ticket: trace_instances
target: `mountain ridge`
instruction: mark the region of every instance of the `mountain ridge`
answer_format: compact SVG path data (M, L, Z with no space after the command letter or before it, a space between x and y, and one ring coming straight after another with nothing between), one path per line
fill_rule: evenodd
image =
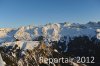
M32 40L36 37L41 36L43 36L47 38L50 38L50 40L54 40L55 41L59 40L60 37L65 36L73 37L74 36L80 36L84 35L92 37L91 36L93 37L94 36L98 38L99 39L100 39L99 37L100 35L98 31L96 31L100 29L100 23L98 22L99 23L90 22L86 24L80 24L70 23L64 22L66 23L61 23L49 24L42 26L37 27L33 26L29 25L31 26L23 26L15 29L13 28L0 28L0 34L1 32L0 37L0 42L1 44L3 40L4 38L4 40L9 42L10 40L8 39L13 39L10 41L14 41L15 39L22 40Z

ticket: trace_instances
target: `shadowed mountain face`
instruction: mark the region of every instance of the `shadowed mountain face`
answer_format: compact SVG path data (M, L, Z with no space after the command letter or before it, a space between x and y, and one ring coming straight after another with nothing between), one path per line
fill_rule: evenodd
M95 23L89 22L91 23L83 24L76 24L64 23L52 24L48 24L44 26L37 27L33 26L23 27L17 29L9 28L1 28L0 31L0 55L1 53L0 61L2 65L3 66L100 66L100 52L99 54L100 46L99 34L100 32L100 25L99 23ZM40 57L47 58L69 58L69 57L73 58L78 57L83 58L79 61L83 61L79 63L76 62L80 59L77 59L77 58L72 61L70 61L66 63L62 63L61 61L58 63L47 64L50 62L48 61L47 61L48 63L43 62L39 61L40 59ZM86 60L84 60L84 56L85 58ZM88 58L90 60L87 60ZM92 63L93 62L95 63Z

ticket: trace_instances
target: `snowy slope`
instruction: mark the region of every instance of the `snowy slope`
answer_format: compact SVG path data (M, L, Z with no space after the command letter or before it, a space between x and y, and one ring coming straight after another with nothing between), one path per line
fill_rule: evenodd
M11 59L13 58L20 57L20 58L25 55L27 54L24 52L27 52L27 50L32 50L40 44L38 41L17 41L13 42L8 42L0 44L0 48L3 47L4 48L5 46L4 52L7 58L8 56L9 60L13 60ZM5 62L3 60L1 54L0 55L0 66L5 66ZM17 53L21 54L18 56ZM4 51L2 50L0 50L0 51ZM1 52L0 52L0 53L4 54ZM16 59L12 59L14 60L16 60ZM20 50L19 52L17 51ZM3 57L4 57L4 56L3 55ZM7 59L6 60L7 62Z
M24 50L30 49L29 50L35 49L33 48L36 47L40 44L39 43L38 41L17 41L15 42L10 42L2 43L0 46L10 46L14 47L16 45L20 48Z
M5 64L6 63L2 60L1 53L0 56L0 66L4 66Z

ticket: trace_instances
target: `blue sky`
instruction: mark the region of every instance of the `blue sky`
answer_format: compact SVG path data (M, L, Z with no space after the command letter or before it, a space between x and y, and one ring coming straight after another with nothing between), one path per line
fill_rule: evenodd
M41 24L43 25L47 23L56 23L63 22L80 23L86 23L90 21L100 21L100 0L0 0L0 27L16 27L30 25L41 25Z

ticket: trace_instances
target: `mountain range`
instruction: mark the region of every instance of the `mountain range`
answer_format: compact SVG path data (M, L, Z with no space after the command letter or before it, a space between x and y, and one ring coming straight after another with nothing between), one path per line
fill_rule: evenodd
M69 55L72 49L75 50L73 47L74 47L80 44L81 46L81 42L76 45L76 43L80 41L84 42L83 43L83 50L84 48L85 42L87 45L91 45L93 43L93 45L96 44L95 46L97 47L97 46L100 42L100 22L88 22L87 24L83 24L75 23L63 22L65 23L57 23L51 24L51 23L41 26L33 26L35 25L24 26L17 28L0 28L0 64L1 64L0 66L41 66L39 62L38 63L39 56L37 56L38 54L46 57L53 56L55 56L54 53L58 54L58 56L64 56L63 54L65 53ZM70 62L69 61L69 66L70 66L89 66L85 64L78 64L74 62ZM68 66L68 65L59 65L56 64L52 66ZM77 41L74 44L73 42ZM87 51L91 51L93 50L89 50ZM77 47L80 48L80 46ZM72 55L74 53L73 51ZM34 64L32 63L33 61L34 63ZM47 56L45 56L46 55L47 53ZM75 44L75 46L73 45ZM99 66L99 64L97 65ZM92 66L91 64L90 66ZM90 43L91 41L91 44ZM77 53L77 50L76 51ZM48 53L49 52L51 53ZM44 55L43 54L44 52Z

